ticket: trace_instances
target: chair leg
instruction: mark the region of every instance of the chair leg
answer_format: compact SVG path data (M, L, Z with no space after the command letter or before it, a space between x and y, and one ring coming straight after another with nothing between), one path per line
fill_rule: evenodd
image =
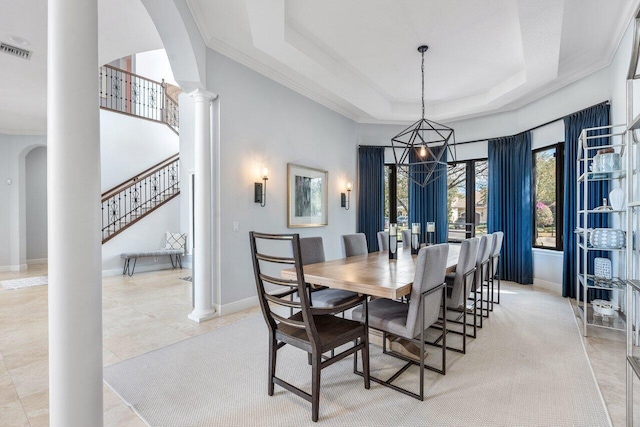
M274 392L274 379L276 371L277 344L275 336L271 336L269 344L269 371L268 394L269 396L273 396Z
M463 316L463 354L466 354L467 329L467 318L466 301L464 301L465 307L464 305ZM464 291L463 295L466 296L467 294L467 289L466 280L467 279L463 280L463 291ZM446 317L446 303L445 306L445 316L443 317Z
M477 305L476 307L477 301L477 290L475 284L475 279L473 283L474 288L473 292L474 298L474 304L473 308L474 318L474 337L477 337L478 322L477 321Z
M364 334L364 347L362 350L362 371L364 375L364 386L368 391L371 387L371 382L369 374L369 338L368 334ZM354 356L359 353L355 352Z
M447 314L446 295L446 291L447 290L443 291L442 302L443 310L444 314L443 319L443 334L442 357L442 369L443 375L446 375L446 353L447 347L446 343L447 335ZM463 350L464 348L464 342L466 342L466 333L463 337ZM424 351L422 356L424 359ZM423 345L424 348L424 342Z
M321 354L315 352L312 357L313 361L312 366L312 420L317 423L319 416L319 404L320 384L321 362Z

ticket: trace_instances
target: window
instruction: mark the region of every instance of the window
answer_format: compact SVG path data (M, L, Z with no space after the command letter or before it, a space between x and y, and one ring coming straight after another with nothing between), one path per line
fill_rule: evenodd
M384 228L387 232L390 223L397 222L399 230L404 230L408 228L409 196L409 188L408 177L403 174L398 174L396 164L385 164L385 204L384 208L385 222ZM398 237L401 242L401 232Z
M564 182L564 144L560 143L555 145L538 149L533 151L533 181L534 185L533 242L534 247L557 250L562 250L562 233Z
M447 177L448 187L447 209L449 221L448 240L454 242L463 240L470 237L487 233L487 208L488 186L488 163L486 159L478 159L459 162L449 164Z

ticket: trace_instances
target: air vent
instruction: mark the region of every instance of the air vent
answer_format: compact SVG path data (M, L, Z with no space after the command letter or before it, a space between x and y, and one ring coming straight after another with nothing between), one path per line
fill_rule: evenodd
M27 50L1 42L0 45L0 51L15 56L28 60L31 57L32 51Z

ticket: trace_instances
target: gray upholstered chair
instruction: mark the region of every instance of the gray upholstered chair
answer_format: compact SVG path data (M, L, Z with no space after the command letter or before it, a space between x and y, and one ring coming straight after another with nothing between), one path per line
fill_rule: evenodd
M447 310L446 306L445 277L449 247L448 243L421 248L417 257L413 286L411 290L411 298L408 304L393 300L381 298L371 301L368 308L369 314L368 319L370 328L374 328L383 332L383 352L406 361L407 365L399 370L397 374L392 376L390 381L375 379L378 383L388 386L420 400L424 400L424 368L438 372L444 375L446 371L446 341L447 327L446 318ZM401 337L419 347L420 351L417 361L390 350L386 350L387 333ZM420 366L420 386L418 395L391 383L412 364ZM440 369L424 365L425 344L433 344L442 348L442 365ZM425 330L438 322L441 306L444 314L441 334L434 343L425 341ZM363 319L363 309L359 307L353 311L353 319Z
M411 244L410 245L411 239L411 230L409 229L405 229L407 230L401 230L402 240L404 249L405 248L410 248Z
M491 286L491 312L493 309L493 303L500 304L500 287L501 283L500 280L499 267L500 255L503 243L504 238L504 234L501 230L493 233L494 237L494 241L491 256L490 278ZM497 300L494 299L494 281L497 277Z
M476 261L475 286L476 290L479 291L479 298L474 301L474 307L478 310L479 308L481 314L479 327L483 328L483 317L488 317L488 297L486 301L487 303L486 316L485 313L484 304L485 300L483 293L483 287L485 280L487 280L489 275L490 259L493 243L494 236L490 234L480 236L478 255Z
M343 250L343 254L347 257L362 255L368 254L368 249L366 237L365 233L358 233L354 234L341 235L341 238Z
M466 353L466 337L469 336L475 338L477 330L477 316L474 315L474 330L473 335L467 335L467 315L466 302L470 295L471 291L476 292L474 285L476 262L478 253L479 239L475 238L470 238L461 242L460 252L457 265L455 271L446 275L445 280L447 287L447 297L446 301L448 309L458 315L453 319L448 320L462 324L462 334L463 338L462 349L449 348L452 350ZM449 331L455 333L459 333L451 329Z
M324 288L311 292L311 303L314 308L332 308L346 304L359 298L358 294L353 292L337 289ZM322 237L309 237L305 238L300 238L300 246L302 265L307 265L325 261L325 255Z
M389 248L389 232L387 231L381 231L377 232L377 238L379 251L387 251Z

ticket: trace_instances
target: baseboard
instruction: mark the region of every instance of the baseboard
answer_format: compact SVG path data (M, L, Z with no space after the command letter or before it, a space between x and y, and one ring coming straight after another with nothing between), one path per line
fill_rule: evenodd
M160 264L140 265L136 265L134 274L152 271L164 270L168 269L172 269L174 268L171 263L164 263ZM123 267L115 269L102 270L102 277L107 277L121 275L123 274Z
M28 265L38 265L47 264L48 262L48 258L42 258L38 259L28 259L27 262Z
M9 271L14 272L19 271L23 271L28 269L28 265L26 264L21 264L17 265L10 265L0 266L0 272L7 272Z
M541 288L555 293L560 295L562 292L562 288L561 284L534 278L534 284L533 282L534 287Z
M258 306L259 304L258 295L230 303L222 305L216 305L217 312L220 316L224 316L253 307Z

